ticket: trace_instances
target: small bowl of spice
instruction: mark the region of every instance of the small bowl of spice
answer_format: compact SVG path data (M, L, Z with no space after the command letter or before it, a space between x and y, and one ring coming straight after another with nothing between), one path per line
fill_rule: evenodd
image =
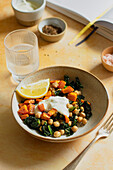
M51 18L47 18L43 20L39 23L38 28L40 34L43 39L50 42L54 42L58 41L64 36L66 29L67 25L65 21L64 20L60 18L53 17Z
M113 72L113 46L109 47L104 50L103 51L101 57L102 63L105 68L109 71Z

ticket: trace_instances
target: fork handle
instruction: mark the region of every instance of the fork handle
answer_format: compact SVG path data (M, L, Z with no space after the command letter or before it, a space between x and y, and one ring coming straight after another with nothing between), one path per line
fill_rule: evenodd
M100 137L101 136L96 136L89 144L76 158L62 170L75 170L76 167L82 158L88 150L92 145L93 143L97 141Z

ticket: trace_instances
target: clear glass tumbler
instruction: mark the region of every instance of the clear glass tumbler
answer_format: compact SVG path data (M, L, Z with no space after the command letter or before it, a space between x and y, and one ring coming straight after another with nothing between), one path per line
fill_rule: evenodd
M7 67L8 69L12 74L13 79L17 82L19 82L27 75L37 70L39 65L39 61L38 44L38 40L36 35L32 32L28 30L24 29L21 29L10 32L5 38L4 40L6 59Z

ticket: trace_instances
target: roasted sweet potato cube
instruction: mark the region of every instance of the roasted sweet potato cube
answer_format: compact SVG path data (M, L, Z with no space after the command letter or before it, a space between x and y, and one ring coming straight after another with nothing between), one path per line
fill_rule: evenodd
M24 104L25 103L20 103L18 105L20 109Z
M61 80L59 83L58 87L59 89L63 89L65 87L66 83L65 81Z
M74 90L71 86L67 86L64 90L63 88L62 91L64 94L73 92Z
M81 99L81 102L84 103L84 101L85 100Z
M31 104L29 103L34 104L35 102L35 100L33 99L28 99L30 100L26 100L25 99L24 104Z
M28 109L26 105L24 105L18 110L18 114L28 114Z
M43 103L38 105L38 109L42 112L46 111L45 110L44 104Z
M20 118L23 120L27 118L28 117L30 116L27 114L23 114L25 115L20 115Z
M45 120L49 120L50 118L50 117L47 113L43 112L41 115L41 119Z
M68 99L72 101L76 101L77 97L77 93L73 92L69 93L67 97L68 97Z
M54 115L57 111L56 109L52 108L48 113L49 117L50 116Z
M30 115L34 115L35 113L35 105L33 104L29 104L28 107L28 111Z
M67 115L65 115L65 122L68 123L69 121L69 117L68 119Z

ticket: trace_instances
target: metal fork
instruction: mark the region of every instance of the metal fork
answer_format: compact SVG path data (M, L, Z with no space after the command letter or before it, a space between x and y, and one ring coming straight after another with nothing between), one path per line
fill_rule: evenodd
M109 136L113 130L113 112L106 121L97 132L95 137L85 149L74 159L71 163L66 166L63 170L75 170L76 167L82 158L94 142L95 142L99 139L101 138L105 138Z

